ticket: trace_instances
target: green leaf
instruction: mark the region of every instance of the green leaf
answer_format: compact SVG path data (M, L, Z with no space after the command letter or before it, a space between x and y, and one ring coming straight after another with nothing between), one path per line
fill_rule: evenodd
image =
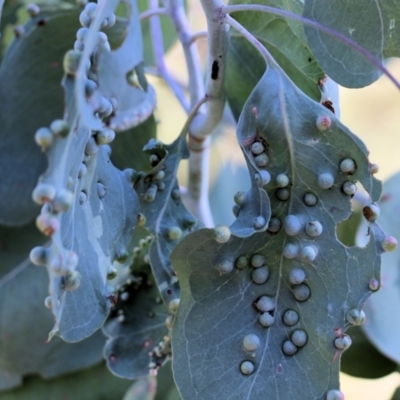
M1 244L0 257L1 261L0 266L0 391L21 384L21 378L29 374L38 374L45 378L50 378L91 366L101 360L105 339L101 332L77 344L68 344L60 340L53 340L50 344L46 342L48 332L54 323L53 317L44 306L44 300L48 293L48 278L44 268L35 266L27 259L30 248L35 245L43 244L45 239L36 228L35 223L19 228L12 228L0 227L0 240Z
M160 369L157 375L157 389L158 387L157 394L155 400L181 400L181 396L180 396L174 381L172 372L171 363L169 362Z
M156 124L154 115L139 125L126 131L119 132L111 144L112 151L111 156L111 160L118 169L132 168L138 172L147 168L149 161L148 154L142 152L142 149L149 140L156 137Z
M367 338L360 327L355 327L350 329L349 334L351 335L352 343L351 347L342 355L340 367L341 371L347 374L357 377L368 379L375 379L383 377L395 371L397 367L397 364L384 356L375 348Z
M234 18L248 30L269 50L275 59L298 87L314 100L320 100L320 94L317 84L324 74L307 44L305 36L300 24L265 13L245 11L231 14ZM236 119L237 119L247 98L262 76L265 70L265 64L257 50L235 31L230 29L231 41L228 54L228 62L229 68L227 69L225 86L230 106ZM301 13L302 5L301 0L258 0L257 4L266 5L284 9L289 9L293 12ZM240 4L255 3L250 0L243 1L235 0L230 0L228 4Z
M398 248L396 251L386 253L382 255L382 286L377 293L372 296L365 305L365 310L367 317L366 323L364 324L363 329L367 337L377 348L384 355L395 362L400 363L400 315L399 311L400 297L400 253ZM398 212L398 208L400 203L400 175L398 172L383 184L383 194L379 203L380 213L379 222L387 232L397 238L400 238L400 216ZM365 237L366 229L365 225L360 227L359 231L359 235Z
M391 399L392 400L400 400L400 387L398 388L397 388Z
M279 231L257 233L243 240L232 235L228 242L221 244L214 239L213 230L203 229L186 236L172 253L171 260L178 277L181 289L181 301L172 331L173 363L174 376L183 399L249 398L253 400L264 399L266 392L271 400L307 400L313 398L325 398L328 391L339 388L339 363L341 352L335 345L335 340L344 338L344 332L350 326L346 316L350 310L360 309L370 293L368 282L374 276L379 278L382 231L376 223L371 223L371 240L365 248L345 247L335 236L337 223L351 215L350 197L340 190L345 182L360 181L375 201L379 198L381 186L369 171L368 154L363 144L325 108L305 95L279 70L269 68L247 101L238 124L239 141L249 160L256 159L251 150L254 141L262 142L269 157L268 170L271 175L271 182L265 186L271 200L272 216L280 220L283 226ZM248 261L256 254L263 256L268 275L262 284L257 269L250 266ZM277 174L286 174L289 179L288 187L289 197L284 201L277 196ZM308 338L304 347L288 343L296 330L303 330ZM248 352L243 341L248 334L258 335L260 343L257 349ZM340 165L344 158L353 158L357 168L351 175L341 172ZM324 173L332 173L333 183L330 189L321 187L317 178ZM323 228L319 236L309 235L308 224L317 220ZM322 116L330 118L330 128L322 132L316 127ZM241 366L246 360L254 364L254 373L247 375L241 373ZM297 313L298 321L293 327L284 317L289 309ZM306 279L296 283L291 275L296 268L303 270ZM304 201L304 195L310 193L316 197L317 203L313 207ZM262 296L268 296L263 315L257 305ZM219 269L221 263L232 268L231 272L220 274ZM235 263L241 255L248 259L247 266ZM273 321L269 328L265 326L272 317ZM258 265L253 258L252 265Z
M332 29L346 36L360 45L381 61L387 57L399 56L400 36L397 26L400 18L400 6L396 0L382 0L361 4L353 1L305 0L304 16ZM382 72L362 55L334 37L328 35L311 27L306 27L305 29L309 44L321 66L329 76L343 86L355 88L369 85L379 78Z
M6 393L0 394L0 400L48 400L71 399L100 400L120 400L131 383L131 382L117 378L108 371L104 364L100 364L95 367L59 378L50 380L45 380L36 376L32 376L25 379L22 387Z
M123 400L154 400L157 390L157 379L152 376L148 376L148 377L137 380L130 388L124 396Z
M76 32L79 27L78 14L76 10L61 10L50 12L42 12L24 25L25 34L12 42L3 60L0 71L0 96L4 100L0 108L0 168L3 178L0 186L1 210L0 223L10 225L22 225L32 220L39 210L38 206L32 202L31 194L39 175L46 170L46 158L34 141L34 131L43 126L48 126L52 120L63 114L63 94L60 82L63 75L62 60L64 53L71 45ZM38 22L42 20L47 21L43 26ZM71 41L67 42L68 37Z

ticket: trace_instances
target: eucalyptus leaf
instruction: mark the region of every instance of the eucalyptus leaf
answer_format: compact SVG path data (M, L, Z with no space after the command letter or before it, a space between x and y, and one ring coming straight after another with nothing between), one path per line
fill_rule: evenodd
M379 60L389 57L399 56L400 35L397 26L400 16L400 8L396 0L390 0L370 1L363 3L351 1L305 0L304 11L304 16L336 31L346 36L364 48ZM345 43L314 28L306 27L305 30L309 44L322 68L336 81L343 86L355 88L369 85L379 78L381 71L361 54L350 47Z
M45 268L34 266L27 258L31 246L43 244L45 238L37 230L34 224L20 228L12 228L0 227L0 240L2 244L0 252L0 324L0 391L20 384L23 377L29 374L38 374L45 378L50 378L91 366L101 360L105 337L99 332L87 339L77 344L68 344L59 339L46 343L48 333L54 322L52 316L44 306L44 300L48 293L48 279Z
M129 8L129 23L127 27L127 33L121 45L110 51L98 45L98 33L101 23L109 14L113 12L118 2L111 0L98 5L99 10L90 26L85 42L85 46L77 74L76 97L78 106L85 126L91 129L98 130L102 128L100 118L96 115L96 111L102 97L116 99L117 107L113 112L108 122L111 129L119 131L126 130L140 124L152 114L155 106L155 93L151 86L147 84L143 71L143 49L138 10L136 0L131 0L126 4ZM86 64L95 50L97 51L97 71L98 89L92 94L89 103L86 98L85 88L86 78Z
M111 156L111 160L116 167L120 169L131 168L138 171L144 170L148 167L149 159L148 155L142 152L142 148L150 139L155 138L157 126L153 115L141 124L135 127L125 131L119 132L111 144L112 151Z
M154 400L157 390L157 379L152 376L147 376L149 377L139 379L133 384L124 396L122 400Z
M150 263L161 295L166 305L172 300L179 298L179 292L178 281L170 263L169 257L173 249L185 235L198 227L197 221L186 209L182 202L176 174L181 159L188 158L189 154L184 133L186 133L187 123L180 136L170 145L163 145L160 141L152 140L143 149L155 158L154 167L134 185L141 204L141 209L146 218L146 225L154 237L150 247ZM159 178L161 173L162 179Z
M131 383L131 382L117 378L110 373L103 363L92 368L55 379L46 380L36 376L31 376L25 379L22 387L11 391L0 394L0 400L47 400L70 399L101 400L120 400Z
M111 299L107 285L107 276L114 270L112 263L122 257L129 242L138 211L138 200L131 186L129 179L130 175L115 168L109 160L110 148L106 145L96 146L97 151L88 153L87 147L89 142L95 140L91 133L79 120L74 97L75 79L67 76L64 80L64 87L66 92L68 123L70 131L66 137L60 136L56 137L51 147L47 150L50 168L41 178L37 189L46 185L53 187L57 194L53 201L44 205L40 219L55 218L59 221L60 228L51 234L53 243L46 250L46 263L50 278L51 307L57 321L50 335L50 339L56 333L69 342L79 341L90 335L102 326L109 312ZM65 214L57 208L57 198L72 189L72 204ZM77 276L76 271L81 275L79 288L67 288L66 279L72 275ZM77 303L85 307L76 307Z
M172 371L171 364L170 362L165 365L158 371L157 378L157 389L158 387L157 394L155 400L181 400L181 396L180 396L174 381Z
M368 338L377 348L385 356L399 364L400 362L400 315L399 311L400 299L400 254L399 249L382 255L382 281L377 284L382 283L382 287L367 302L365 308L367 319L363 327L364 332ZM395 237L400 238L400 217L398 212L398 208L400 203L400 175L398 172L383 184L383 194L379 203L380 211L379 222L387 232ZM365 225L360 227L359 232L359 236L365 237L366 229Z
M390 399L392 400L400 400L400 387L398 388L397 388L393 395L394 396Z
M104 349L104 356L107 361L108 368L116 375L124 378L133 379L147 376L149 372L151 359L150 353L168 333L165 323L167 311L159 296L157 287L153 281L148 264L144 271L131 277L121 288L118 301L111 314L110 318L103 327L103 331L109 338Z
M335 237L336 225L351 215L350 197L340 189L345 182L359 180L375 201L380 197L381 185L371 174L365 146L324 107L313 101L293 85L286 75L274 67L270 67L247 101L238 124L239 143L250 161L255 158L253 143L261 141L270 160L266 167L272 179L265 187L271 201L272 217L281 221L282 229L254 234L246 239L232 237L223 245L215 240L212 230L202 229L186 236L174 249L170 258L179 278L181 290L181 301L172 331L174 377L183 399L264 399L266 392L271 399L304 400L325 398L328 391L339 388L339 365L341 340L347 340L344 332L349 327L348 314L350 310L359 310L370 294L369 280L380 275L381 240L385 235L376 223L370 223L370 241L365 248L346 247ZM343 159L352 158L357 166L351 174L341 171ZM279 174L287 175L288 198L282 199L277 190L283 188ZM247 335L257 335L256 346L245 344ZM321 115L330 119L329 129L319 124ZM329 185L319 177L323 174L331 174L333 181ZM320 226L317 232L309 227Z
M0 110L0 154L0 169L2 173L2 183L0 187L1 208L0 223L10 225L22 225L32 220L39 210L38 206L32 202L31 194L38 177L46 170L46 158L34 141L34 133L38 128L49 125L51 121L63 114L63 94L60 82L63 75L62 60L64 54L71 44L79 25L77 11L61 10L50 12L43 12L28 21L24 26L24 35L13 40L2 62L0 72L0 95L3 100ZM39 21L45 21L44 25Z
M255 36L271 53L275 59L298 87L314 100L320 100L320 95L317 84L320 78L323 78L324 74L309 47L305 36L300 24L265 13L246 11L231 14L235 19ZM236 119L237 119L247 98L262 76L265 70L263 61L257 50L235 31L230 29L231 40L228 55L228 66L226 77L226 88L229 104ZM301 0L258 0L257 4L266 5L284 9L289 9L293 12L301 14L303 6ZM228 4L240 4L255 3L251 0L230 0Z

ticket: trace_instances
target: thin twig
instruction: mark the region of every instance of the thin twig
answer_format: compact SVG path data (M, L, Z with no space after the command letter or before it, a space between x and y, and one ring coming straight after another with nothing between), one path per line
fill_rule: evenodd
M186 12L184 6L183 0L169 0L169 7L167 8L171 19L177 31L179 39L182 45L188 70L189 80L189 89L191 106L193 107L205 94L201 68L200 58L196 47L189 44L190 39L192 35L189 23L187 19Z
M161 15L168 16L168 12L167 12L166 8L157 8L157 6L154 8L152 8L147 10L142 13L141 13L139 17L141 22L151 17L156 15L160 16Z
M208 227L210 227L214 225L209 203L208 192L209 158L209 141L205 140L197 142L189 132L188 141L188 146L190 151L188 179L189 183L187 192L182 197L188 209ZM199 99L205 97L205 89L204 85L199 54L196 46L193 45L193 37L184 7L183 0L169 0L168 5L169 13L177 31L179 39L182 45L188 70L190 101L192 106L197 103Z
M188 113L190 108L189 103L182 88L174 79L169 73L165 64L164 57L163 38L159 15L156 13L152 15L149 15L150 21L150 28L153 46L153 49L156 66L158 70L160 75L166 83L170 88L186 112ZM157 8L158 4L158 0L149 0L149 12L153 10L161 10Z
M196 40L201 39L207 39L208 37L208 32L206 31L199 31L195 33L194 33L188 41L188 45L189 45L193 44Z
M400 83L387 69L379 59L374 56L361 46L346 36L332 29L312 20L286 10L278 9L273 7L253 4L244 4L242 5L223 6L221 11L226 14L230 14L239 11L255 11L264 12L297 21L311 27L323 32L337 39L358 52L362 55L372 64L384 73L393 83L400 90Z
M244 37L258 50L260 54L264 59L267 64L277 66L276 62L272 56L262 43L238 22L227 14L225 17L225 22L228 24L238 32Z

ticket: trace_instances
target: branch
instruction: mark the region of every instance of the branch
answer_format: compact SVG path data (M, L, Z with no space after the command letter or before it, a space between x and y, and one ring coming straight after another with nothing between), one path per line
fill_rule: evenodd
M188 42L188 46L189 45L193 44L196 40L200 39L204 39L208 38L208 32L206 31L199 31L195 33L191 36L191 37Z
M209 141L202 140L198 143L189 132L188 145L190 152L189 165L188 190L182 197L189 211L205 224L206 226L210 227L214 225L209 203L208 195L209 167ZM188 70L190 99L192 107L199 99L205 97L205 91L201 68L200 58L196 46L193 46L193 36L186 15L184 7L183 0L170 0L168 11L177 31L183 49ZM210 108L207 104L206 109Z
M226 58L228 47L229 33L229 27L224 20L225 15L220 12L224 5L223 0L200 0L207 20L208 32L208 61L206 87L206 93L210 100L207 104L206 112L198 114L193 120L190 131L192 136L198 139L203 139L211 133L221 120L224 108L225 102L223 87L226 65Z
M235 29L237 31L255 47L268 65L274 66L281 70L281 69L278 65L275 60L263 44L254 36L248 31L239 23L234 19L227 14L225 17L225 22Z
M245 4L241 5L223 6L221 12L225 14L230 14L239 11L253 11L264 12L299 22L323 32L335 38L344 43L358 52L385 74L400 91L400 83L396 79L386 68L381 61L355 42L346 36L334 30L319 23L289 11L278 9L273 7L253 4Z
M159 18L160 10L164 10L166 13L166 9L158 9L158 0L149 0L149 9L146 13L150 19L150 27L153 47L155 62L160 75L172 91L186 112L189 112L190 107L183 90L179 84L174 79L169 73L165 64L164 58L163 37Z

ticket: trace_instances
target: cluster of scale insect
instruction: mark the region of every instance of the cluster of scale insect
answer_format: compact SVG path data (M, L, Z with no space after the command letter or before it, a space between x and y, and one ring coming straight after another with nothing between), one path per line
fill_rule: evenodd
M151 204L156 200L157 196L161 196L163 201L167 202L170 207L178 207L182 206L180 189L175 177L169 176L167 177L165 172L168 165L168 148L159 140L151 139L147 146L153 150L151 155L149 156L149 160L152 170L148 173L141 172L132 177L133 184L144 206L143 208L145 211L151 208ZM172 242L180 240L187 230L189 232L197 225L197 220L189 213L185 209L183 210L184 216L179 224L173 217L174 212L172 211L167 213L171 219L168 229L164 232L161 232L167 242ZM166 188L169 192L166 199L163 193ZM164 158L159 154L166 154Z
M317 192L307 191L302 196L303 203L309 211L304 215L288 215L284 218L272 217L269 222L267 231L273 235L278 234L283 227L286 237L286 242L281 255L293 265L287 278L290 284L292 295L300 307L302 303L309 300L312 293L305 268L309 265L314 263L318 256L318 239L324 232L323 224L319 220L308 217L312 213L312 209L318 205L319 200ZM255 174L254 179L258 186L268 189L269 184L274 185L276 198L280 202L287 202L291 196L291 180L286 171L278 173L274 180L266 169L270 160L267 153L268 147L263 140L257 139L250 145L250 150L253 160L259 171ZM293 356L301 349L307 345L308 339L307 332L299 326L301 322L298 312L292 309L282 311L282 323L290 329L282 345L282 353L287 356ZM243 270L248 269L249 263L252 269L251 279L254 284L261 285L267 282L271 273L265 262L264 256L260 254L253 254L250 258L250 264L247 255L240 256L235 263L236 269ZM243 338L243 347L249 354L249 359L244 360L240 365L240 370L243 375L251 375L257 368L255 358L262 341L256 334L250 333ZM269 329L275 322L275 311L276 301L274 297L269 295L264 295L255 300L253 304L260 313L258 321L261 326ZM349 179L341 185L341 192L345 195L351 197L356 193L357 188L356 183L351 178L356 171L357 167L355 160L347 157L342 159L338 166L338 175ZM317 177L316 183L319 190L332 190L335 184L335 176L330 172L322 172ZM351 338L344 333L342 329L337 329L335 333L334 345L339 352L347 349L351 344ZM365 313L356 307L347 311L346 318L350 325L361 325L365 320ZM374 222L380 214L378 204L372 203L363 208L364 217L370 222ZM246 200L246 193L238 192L234 197L233 211L236 217ZM332 121L327 115L317 118L316 127L321 132L329 131ZM381 246L384 251L391 251L397 247L397 240L389 236L382 241ZM232 272L232 266L226 259L224 263L219 261L215 267L222 273ZM342 393L337 389L329 391L326 395L327 400L340 399L344 398ZM369 289L375 291L379 289L379 281L373 277L368 284ZM376 164L370 164L370 174L376 174L379 169ZM295 266L295 262L300 262L303 267ZM307 240L298 240L302 238Z
M113 307L110 316L111 319L117 318L118 323L123 324L129 323L130 313L132 313L130 306L135 303L136 292L146 290L154 291L155 282L150 268L149 249L151 243L153 239L151 235L145 238L139 240L138 246L133 248L133 258L131 263L127 266L124 274L126 277L122 283L117 286L117 302ZM153 338L149 337L143 344L144 347L149 347L149 371L154 373L172 357L172 353L170 336L173 319L180 301L170 305L170 315L166 318L165 323L167 333L159 343L150 347L149 345L154 343ZM159 307L163 304L161 296L157 295L150 301L154 301L154 306ZM155 311L150 309L147 315L150 319L155 317ZM115 356L115 354L109 354L110 362ZM152 306L149 302L146 306Z
M299 326L301 324L299 315L295 310L287 309L282 314L282 320L283 324L292 330L290 334L290 339L282 341L282 352L287 356L292 356L307 344L308 338L306 331ZM249 261L245 254L237 258L235 262L235 267L240 270L247 270L250 266L251 272L251 279L254 284L261 285L266 284L270 276L270 269L266 264L265 257L261 254L256 253L251 256ZM258 322L263 328L268 329L275 324L275 320L276 298L266 294L256 299L253 304L255 308L259 313ZM240 370L243 375L250 375L255 371L257 350L261 344L261 340L257 334L247 334L243 340L243 348L249 355L249 359L243 361L240 365ZM304 283L306 279L306 275L303 269L298 268L294 268L290 273L288 278L293 285L293 296L298 301L304 301L308 300L310 294L308 286ZM308 293L304 292L307 287Z
M43 206L36 222L38 229L46 235L52 237L54 242L56 236L60 232L62 213L69 210L77 195L79 204L83 206L87 201L87 192L83 190L76 193L80 180L87 174L87 165L91 157L95 157L99 150L99 146L109 145L115 137L115 132L104 125L101 130L91 132L85 145L84 152L76 176L69 175L65 185L59 183L55 184L39 182L35 188L32 195L34 201ZM66 249L61 245L48 248L38 246L31 251L30 258L34 264L47 266L57 275L61 276L61 290L74 290L78 288L80 283L80 275L76 268L78 264L78 256L74 251ZM84 47L85 39L98 8L97 3L87 3L81 13L79 19L83 27L78 30L74 50L70 50L65 54L63 62L64 72L67 77L74 78L78 69ZM38 146L52 158L52 148L58 146L66 150L68 141L73 141L70 137L75 131L79 131L78 126L70 126L66 120L57 119L52 122L49 127L42 127L37 130L34 137ZM87 102L91 102L94 92L98 89L96 65L99 51L110 51L110 46L106 35L102 32L98 32L98 44L86 65L87 78L85 85ZM94 101L95 107L95 114L102 119L109 117L116 111L118 105L115 98L107 99L101 95ZM107 188L100 180L97 184L97 195L101 200L107 194ZM112 26L115 22L115 16L112 12L102 23L101 27ZM40 9L34 5L28 5L28 12L33 17L40 13ZM108 272L108 278L112 279L116 271L111 265ZM125 260L127 255L117 255L117 261ZM46 298L45 303L47 307L52 307L50 298ZM107 154L111 152L111 147L107 146ZM57 169L56 161L51 167ZM68 111L73 114L73 109Z

